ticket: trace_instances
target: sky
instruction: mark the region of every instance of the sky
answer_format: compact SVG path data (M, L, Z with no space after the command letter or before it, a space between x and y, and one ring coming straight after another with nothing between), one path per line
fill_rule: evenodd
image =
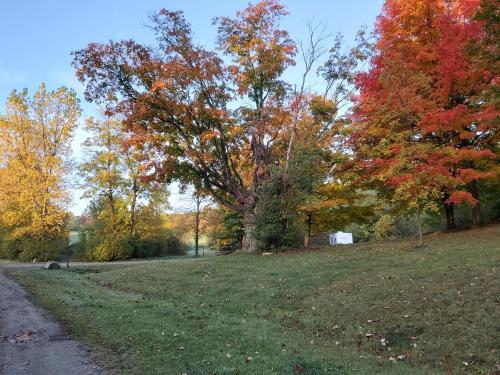
M3 0L0 9L0 113L4 112L6 99L12 90L27 88L32 94L43 81L50 90L64 85L75 89L81 101L83 112L80 121L82 125L85 117L96 114L99 110L94 104L85 102L83 95L83 87L76 79L71 63L71 52L83 48L90 42L106 42L110 40L132 39L145 44L154 44L153 35L147 27L148 15L161 8L184 11L187 19L191 22L196 42L210 48L214 47L216 32L211 20L217 16L230 16L248 5L248 0L97 0L74 1L54 0ZM325 23L327 32L333 35L339 32L344 35L347 47L361 26L372 27L382 7L383 0L281 0L290 13L281 23L296 42L306 35L305 21L309 19ZM170 203L174 210L186 209L187 201L175 185L170 187ZM79 198L82 192L75 189L70 210L76 214L82 213L88 202ZM74 157L77 162L81 157L81 144L86 136L83 131L78 129L73 143ZM301 74L299 65L287 73L287 80L298 82Z

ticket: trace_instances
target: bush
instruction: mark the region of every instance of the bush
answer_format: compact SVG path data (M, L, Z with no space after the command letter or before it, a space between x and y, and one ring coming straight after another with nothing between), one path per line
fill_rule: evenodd
M205 219L203 223L203 234L207 237L208 246L213 249L218 249L224 245L230 245L236 243L241 244L244 235L243 220L243 216L240 212L232 211L222 206L218 206L214 207L205 207L203 213Z
M133 247L129 238L125 236L116 235L116 236L111 235L106 237L91 250L89 256L91 260L99 261L103 261L124 260L130 258L133 253Z
M173 236L169 236L164 240L163 245L159 254L157 254L161 256L164 255L183 255L187 253L187 246L178 239L177 237Z
M89 248L88 244L87 231L83 229L78 232L79 240L79 241L74 244L74 250L71 256L72 260L75 261L86 261L90 260L87 252Z
M134 248L132 256L135 258L147 258L171 255L184 255L187 251L187 247L175 236L171 233L168 233L163 236L158 238L144 240L136 237L133 241L133 248Z
M300 219L297 214L298 200L296 193L292 187L288 185L280 175L272 177L261 187L258 204L256 209L255 226L255 238L259 243L261 248L278 250L300 246L302 237L302 231Z
M389 238L394 232L395 220L388 214L383 214L380 218L373 226L373 235L376 240L381 240Z
M0 240L0 259L16 260L18 257L19 252L16 246L16 245L15 241L13 241L3 236Z
M51 260L61 260L68 244L68 236L60 235L62 236L56 236L41 238L37 238L26 236L14 239L10 239L8 236L4 237L0 245L0 258L22 261L23 262L30 262L36 259L39 261L45 260L47 253L47 258Z

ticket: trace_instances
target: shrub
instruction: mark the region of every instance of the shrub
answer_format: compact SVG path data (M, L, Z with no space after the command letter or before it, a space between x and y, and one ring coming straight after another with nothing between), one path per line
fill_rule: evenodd
M121 235L110 235L107 236L91 250L89 256L91 260L100 261L105 261L122 260L130 258L133 253L133 247L129 238L125 236Z
M29 236L24 236L14 239L9 238L8 236L4 237L2 243L0 243L0 258L22 261L23 262L30 262L34 260L44 260L47 253L47 258L51 260L61 260L68 244L68 237L64 235L58 236L47 236L43 238L37 238Z
M298 201L295 190L280 176L274 176L269 179L261 188L259 195L259 201L256 209L255 226L255 237L262 249L285 249L300 246L302 235L302 231L300 219L297 213Z
M135 238L133 241L133 252L132 256L135 258L146 258L170 255L182 255L186 253L187 249L186 245L181 242L173 233L168 233L153 239L147 239Z
M383 214L380 218L374 225L373 230L373 235L376 240L380 240L389 238L394 233L395 221L389 214Z

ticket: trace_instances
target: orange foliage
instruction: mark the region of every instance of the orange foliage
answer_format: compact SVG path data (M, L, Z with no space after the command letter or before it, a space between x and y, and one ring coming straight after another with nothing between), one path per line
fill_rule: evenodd
M369 71L356 77L360 91L353 117L355 131L350 141L357 155L357 165L364 181L382 181L387 187L415 189L414 185L407 183L409 178L441 191L442 200L445 204L465 202L475 205L476 199L463 190L471 182L490 177L492 173L477 168L496 156L490 142L497 130L497 123L500 113L495 105L485 93L490 92L498 79L496 69L480 62L477 54L471 53L471 46L479 46L486 38L484 22L477 19L476 15L480 8L480 0L386 0L376 26L378 37L375 53Z

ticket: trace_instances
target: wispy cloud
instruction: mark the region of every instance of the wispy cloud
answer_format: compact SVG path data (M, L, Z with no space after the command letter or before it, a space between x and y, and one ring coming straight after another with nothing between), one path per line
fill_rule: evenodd
M10 72L6 69L0 64L0 82L14 82L23 81L25 77L23 75L15 73Z
M51 72L50 73L50 77L58 84L66 86L66 87L74 89L78 94L83 94L84 88L82 84L78 80L75 75L75 72L71 70L56 70Z

